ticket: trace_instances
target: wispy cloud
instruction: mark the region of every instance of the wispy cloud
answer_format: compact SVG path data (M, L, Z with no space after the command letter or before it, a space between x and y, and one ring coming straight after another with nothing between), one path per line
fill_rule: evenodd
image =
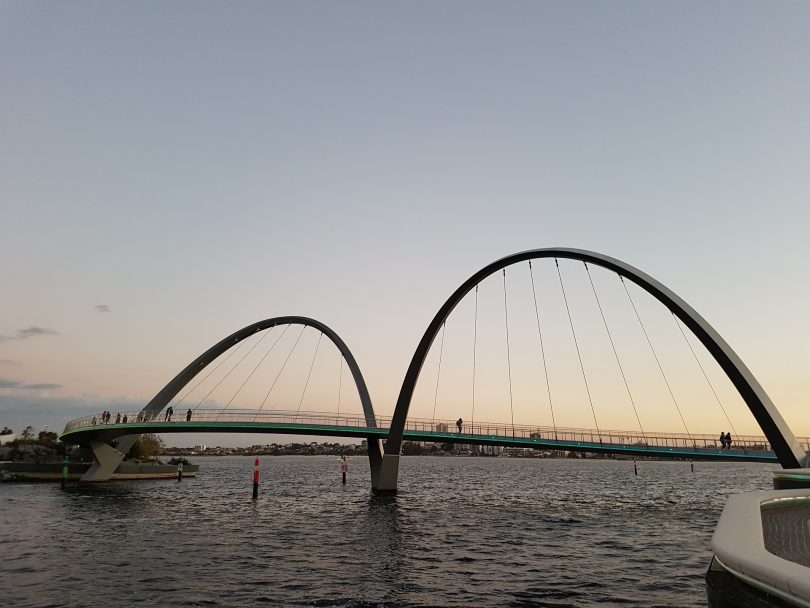
M17 339L26 339L37 336L48 335L56 335L59 333L52 329L48 328L44 328L36 326L31 326L24 329L19 330L16 335Z
M5 379L0 378L0 389L34 390L50 390L59 388L63 385L51 383L26 384L18 381Z
M100 304L95 306L95 308L96 312L101 313L110 313L111 309L109 305L104 304Z
M17 366L21 364L17 361L8 359L0 359L0 365L11 366Z
M18 330L13 336L0 335L0 342L11 340L22 340L45 335L58 335L58 332L52 329L35 326L31 326L26 328Z

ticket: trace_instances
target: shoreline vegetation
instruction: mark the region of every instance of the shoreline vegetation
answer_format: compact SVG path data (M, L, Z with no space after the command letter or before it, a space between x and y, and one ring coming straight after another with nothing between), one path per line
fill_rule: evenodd
M191 447L168 447L161 450L161 456L189 457L204 456L367 456L366 441L359 444L345 444L321 442L256 445L245 447L213 447L202 445ZM443 443L439 444L429 443L403 442L401 456L436 456L441 457L454 456L477 457L540 458L600 459L633 460L633 456L611 455L555 450L527 448L513 448L498 446L485 446ZM639 460L685 460L681 458L635 457Z

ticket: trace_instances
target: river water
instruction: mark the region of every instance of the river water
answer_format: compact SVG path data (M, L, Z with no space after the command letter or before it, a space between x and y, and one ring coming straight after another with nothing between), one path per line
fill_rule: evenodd
M0 484L0 606L243 606L402 607L463 606L467 607L706 606L703 578L711 557L710 539L728 494L771 487L772 464L695 463L695 473L683 462L640 462L638 477L628 461L429 457L402 458L399 495L385 499L370 497L367 460L352 459L347 486L341 486L339 461L325 457L264 457L259 501L250 501L253 463L252 457L193 458L202 467L197 478L182 481L137 481L59 488L58 484Z

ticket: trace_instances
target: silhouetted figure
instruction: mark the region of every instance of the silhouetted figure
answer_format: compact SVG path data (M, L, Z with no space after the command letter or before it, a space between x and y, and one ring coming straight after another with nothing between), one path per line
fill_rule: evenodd
M462 431L463 424L463 420L460 418L456 421L456 425L458 429L458 430L459 435Z
M186 421L189 422L191 421L192 417L192 412L191 408L189 408L186 415Z
M126 424L128 420L128 418L127 414L125 414L122 421L125 425Z
M92 420L92 426L96 426L97 422L97 420L95 416L94 416Z
M169 406L166 411L164 421L172 421L173 411L173 407Z
M726 434L726 440L727 448L730 449L731 449L732 443L732 437L730 433L730 432Z
M121 422L121 416L120 412L118 412L116 418L116 424L120 424Z
M726 445L726 436L724 432L721 432L720 438L721 448L721 449L725 449Z

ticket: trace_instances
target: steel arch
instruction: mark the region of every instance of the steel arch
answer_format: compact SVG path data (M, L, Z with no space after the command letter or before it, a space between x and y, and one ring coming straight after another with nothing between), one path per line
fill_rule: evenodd
M504 257L486 266L474 274L453 293L435 315L419 342L406 373L397 401L385 450L385 456L399 456L406 419L418 377L431 346L445 320L466 294L485 278L498 271L522 261L545 258L560 258L578 260L611 270L633 282L649 293L668 308L684 323L709 351L739 392L771 444L783 468L798 468L806 465L807 456L764 389L744 363L712 326L687 303L667 287L642 271L620 260L591 251L569 248L544 248L521 252Z
M364 378L353 355L343 340L328 326L314 319L300 316L281 316L267 319L248 325L220 341L194 360L163 388L144 408L145 413L158 413L200 372L222 354L243 340L258 332L266 330L278 325L300 325L312 327L322 332L334 343L345 359L354 379L360 398L366 422L369 427L376 427L376 420L371 401Z
M156 414L164 409L180 391L198 374L223 353L257 332L269 329L275 326L288 324L310 326L322 332L332 341L342 354L351 372L359 394L367 426L377 428L376 418L366 384L355 358L343 340L328 326L314 319L300 316L281 316L267 319L249 325L221 340L190 363L156 394L144 408L141 413ZM137 439L138 435L125 435L117 438L116 449L102 441L91 443L97 462L81 479L89 481L102 481L108 479ZM371 435L367 437L369 459L371 470L372 484L376 484L382 460L382 449L380 439L375 435Z

